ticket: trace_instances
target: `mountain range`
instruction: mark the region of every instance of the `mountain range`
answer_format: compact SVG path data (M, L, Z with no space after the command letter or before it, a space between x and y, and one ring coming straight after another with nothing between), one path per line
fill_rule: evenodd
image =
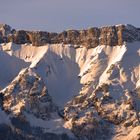
M0 24L0 139L11 140L82 140L140 140L140 29L129 24L99 27L95 27L87 29L77 30L67 30L60 33L52 33L44 31L29 31L13 29L8 24Z

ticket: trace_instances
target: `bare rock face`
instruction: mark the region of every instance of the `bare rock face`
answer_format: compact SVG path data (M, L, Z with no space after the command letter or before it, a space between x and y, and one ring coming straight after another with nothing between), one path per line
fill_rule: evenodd
M7 25L1 25L0 37L0 42L13 42L17 44L31 43L35 46L41 46L47 44L47 43L52 44L60 43L78 45L82 45L87 47L88 48L93 48L99 45L107 45L112 46L121 45L125 42L139 41L140 39L140 30L137 28L131 25L126 25L108 26L99 28L93 27L95 28L90 28L86 30L68 30L61 33L52 33L40 31L33 31L15 30L11 30L11 27Z
M8 25L4 24L0 24L0 42L3 42L1 43L9 41L7 39L7 37L10 33L11 35L11 27Z
M11 27L9 25L5 24L0 24L0 31L2 35L2 36L6 36L11 33Z
M12 31L14 32L10 35L9 35L7 40L10 42L15 42L13 43L20 44L31 43L29 36L26 31L22 30L18 31Z
M124 140L139 140L140 138L140 126L138 126L134 128L127 137L124 138Z

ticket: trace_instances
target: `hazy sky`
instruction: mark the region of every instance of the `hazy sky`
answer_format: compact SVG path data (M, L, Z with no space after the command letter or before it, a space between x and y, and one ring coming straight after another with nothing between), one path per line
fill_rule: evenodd
M42 30L55 31L59 32L64 30L73 28L76 29L89 28L87 27L95 26L110 25L123 23L124 24L129 23L127 24L132 24L140 27L140 0L0 0L0 21L1 23L5 23L11 25L13 28L34 30Z

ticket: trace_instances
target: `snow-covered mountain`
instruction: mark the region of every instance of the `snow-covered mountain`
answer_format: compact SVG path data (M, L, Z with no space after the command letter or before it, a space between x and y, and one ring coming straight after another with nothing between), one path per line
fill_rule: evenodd
M40 140L85 140L128 140L139 139L140 116L140 29L130 25L119 25L96 28L92 28L85 30L70 30L59 33L51 33L39 31L33 31L16 30L7 25L3 24L0 27L0 89L0 139L4 139L11 140L15 139Z

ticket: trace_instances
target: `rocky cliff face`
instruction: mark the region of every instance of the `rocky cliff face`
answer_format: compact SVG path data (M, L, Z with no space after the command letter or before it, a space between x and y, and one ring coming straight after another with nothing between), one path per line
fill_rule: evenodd
M96 27L87 29L88 30L70 30L64 31L61 33L52 33L40 31L28 31L11 29L11 27L7 25L2 25L4 24L0 25L0 42L12 42L18 44L32 43L35 46L41 46L47 44L47 43L52 44L56 44L60 43L78 45L83 45L89 48L93 48L99 45L107 45L112 46L121 45L125 42L139 41L140 39L140 30L137 28L131 25L125 25L109 26L97 28Z

